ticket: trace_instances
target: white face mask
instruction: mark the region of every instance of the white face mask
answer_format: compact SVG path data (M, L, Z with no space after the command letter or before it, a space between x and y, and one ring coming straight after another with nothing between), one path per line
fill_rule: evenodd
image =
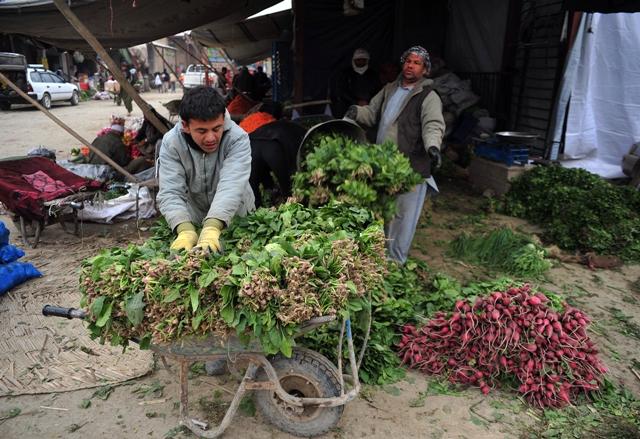
M355 72L361 75L365 73L368 69L368 62L365 66L361 67L357 67L353 61L352 62L352 67Z

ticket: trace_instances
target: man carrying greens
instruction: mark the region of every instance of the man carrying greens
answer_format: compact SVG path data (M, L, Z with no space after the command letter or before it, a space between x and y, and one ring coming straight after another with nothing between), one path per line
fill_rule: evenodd
M221 252L220 233L236 214L242 216L254 209L254 195L249 184L251 168L251 149L248 134L231 120L223 99L216 90L210 87L199 86L186 91L180 105L179 114L182 121L163 137L159 158L159 192L157 196L160 211L177 235L171 246L172 250L190 250L195 247L214 252ZM199 237L195 225L203 225Z
M413 46L405 51L401 57L402 71L397 80L388 84L372 98L367 106L351 106L344 117L368 127L377 126L377 144L392 140L409 160L413 169L424 177L424 183L417 185L412 191L396 196L397 212L393 219L384 225L389 257L404 264L407 259L416 228L422 211L425 198L429 193L439 191L430 170L440 166L441 162L440 148L445 130L441 99L433 87L433 80L427 78L431 66L429 54L422 46Z

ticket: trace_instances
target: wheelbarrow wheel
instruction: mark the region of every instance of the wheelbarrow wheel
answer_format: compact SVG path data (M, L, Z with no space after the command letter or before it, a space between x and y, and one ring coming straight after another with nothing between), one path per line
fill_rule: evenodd
M291 359L279 354L273 357L270 361L278 376L283 389L290 394L300 397L335 397L340 395L340 387L337 370L331 362L319 353L303 348L294 348ZM254 396L255 404L266 420L281 430L294 435L304 437L312 437L325 433L335 427L339 421L345 406L329 407L308 406L303 408L289 405L282 401L274 391L255 391ZM258 374L257 379L263 381L268 378L262 369Z

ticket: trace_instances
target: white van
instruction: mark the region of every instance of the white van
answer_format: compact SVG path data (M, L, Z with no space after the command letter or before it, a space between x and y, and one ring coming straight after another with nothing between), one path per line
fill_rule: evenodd
M205 85L205 75L208 71L209 79L209 83L212 87L217 88L218 86L218 78L216 74L210 69L203 65L199 64L193 64L189 65L184 74L183 87L186 89L192 88L201 85Z

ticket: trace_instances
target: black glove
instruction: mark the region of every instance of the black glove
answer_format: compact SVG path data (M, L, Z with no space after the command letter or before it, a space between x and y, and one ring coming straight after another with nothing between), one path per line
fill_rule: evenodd
M439 169L442 163L442 159L440 151L437 147L433 146L430 146L427 151L428 155L431 160L431 165L432 169Z
M355 121L356 120L358 111L357 110L357 106L355 105L351 105L348 109L344 116L345 119L349 119L353 121Z

